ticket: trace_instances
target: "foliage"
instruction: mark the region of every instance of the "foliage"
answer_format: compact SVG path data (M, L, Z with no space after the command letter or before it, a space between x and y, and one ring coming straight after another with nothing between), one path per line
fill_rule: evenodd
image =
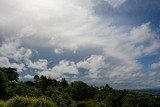
M51 100L44 98L40 98L26 97L22 97L16 96L16 97L11 99L6 102L5 107L56 107L56 106Z
M110 106L102 102L98 102L97 100L90 100L88 101L81 101L77 103L77 107L108 107Z
M35 97L39 95L39 93L38 89L32 86L27 85L21 82L17 83L12 83L12 86L11 84L9 90L8 94L8 98L18 95L21 96L26 96Z
M1 71L6 74L9 81L18 81L19 77L19 75L16 71L18 70L14 68L0 68Z
M68 83L65 78L62 78L61 82L61 86L64 88L66 88L68 85Z
M0 99L4 99L6 96L8 91L8 87L7 82L5 76L5 75L0 69Z
M75 100L78 101L86 99L90 99L90 98L94 97L95 93L94 88L89 86L85 83L81 81L75 81L70 84L70 87L67 88L67 91L70 96Z
M1 99L5 99L5 102L1 101L0 102L0 107L4 105L6 106L4 107L55 107L55 103L58 107L160 107L160 97L158 96L151 95L138 93L132 91L124 90L118 90L112 89L107 83L105 86L95 87L89 85L81 81L75 81L69 84L64 77L60 80L62 81L58 81L55 79L48 78L42 75L42 76L35 75L34 77L34 81L27 81L21 82L17 81L19 77L18 76L15 70L16 69L8 68L0 68L0 95ZM46 97L44 98L36 98L38 97Z
M54 88L50 86L50 88L49 86L46 90L46 95L50 98L60 107L66 107L70 105L72 101L72 100L68 94L64 92L64 89L63 91L61 87L56 87Z
M0 107L4 107L5 106L5 102L1 101L0 102Z
M133 107L159 107L159 105L155 98L149 95L142 94L138 93L131 93L129 94L128 94L124 97L123 102L123 103L122 107L130 107L128 106Z

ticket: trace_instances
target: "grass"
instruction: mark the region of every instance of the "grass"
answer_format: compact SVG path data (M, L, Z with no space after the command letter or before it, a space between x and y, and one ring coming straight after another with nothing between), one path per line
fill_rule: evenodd
M49 99L44 98L40 98L26 97L21 97L17 96L13 98L8 100L8 101L4 103L5 102L0 101L0 107L58 107Z

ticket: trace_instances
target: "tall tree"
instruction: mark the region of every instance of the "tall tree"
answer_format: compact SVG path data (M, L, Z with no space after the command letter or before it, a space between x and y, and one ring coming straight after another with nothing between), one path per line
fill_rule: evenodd
M65 78L62 78L61 81L61 85L64 89L65 88L68 86L68 83Z
M40 77L37 75L35 75L34 78L34 82L37 83L40 81Z
M93 87L91 87L85 83L81 81L75 81L71 83L70 86L71 86L69 90L68 90L70 95L73 96L71 97L77 101L81 100L88 99L94 96L94 94L95 94L93 89L91 88Z
M9 81L18 81L19 77L19 75L16 71L18 70L15 68L0 68L1 71L6 74Z
M0 99L4 99L6 96L8 91L8 87L6 78L4 73L0 70Z

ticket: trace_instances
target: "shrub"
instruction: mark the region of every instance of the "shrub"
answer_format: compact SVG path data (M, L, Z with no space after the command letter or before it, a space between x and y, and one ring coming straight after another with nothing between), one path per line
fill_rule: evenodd
M96 100L91 100L89 101L81 101L77 103L77 107L110 107L104 103L95 101Z
M0 101L0 107L4 107L5 103L2 101Z
M137 94L135 93L133 94L127 94L124 98L122 102L122 107L159 107L158 103L155 98L149 95L142 94L138 93Z
M17 96L15 95L21 96L36 97L38 96L38 89L35 88L35 87L27 85L23 83L10 83L10 86L9 91L7 97L9 98Z
M16 96L16 97L11 99L6 102L6 107L56 107L54 103L50 100L45 98L38 98L26 97L22 97Z
M56 107L54 103L50 100L45 98L39 98L34 105L34 107Z

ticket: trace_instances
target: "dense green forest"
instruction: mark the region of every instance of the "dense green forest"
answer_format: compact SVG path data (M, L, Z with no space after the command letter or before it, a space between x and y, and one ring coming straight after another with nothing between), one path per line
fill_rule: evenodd
M48 78L42 75L42 76L35 75L33 81L24 81L22 82L18 81L19 75L14 68L0 68L0 107L160 107L160 98L159 96L155 96L148 94L144 94L127 90L117 90L113 89L107 84L104 86L99 87L93 86L91 86L81 81L75 81L69 84L64 77L60 80L62 81L58 81L55 79Z

